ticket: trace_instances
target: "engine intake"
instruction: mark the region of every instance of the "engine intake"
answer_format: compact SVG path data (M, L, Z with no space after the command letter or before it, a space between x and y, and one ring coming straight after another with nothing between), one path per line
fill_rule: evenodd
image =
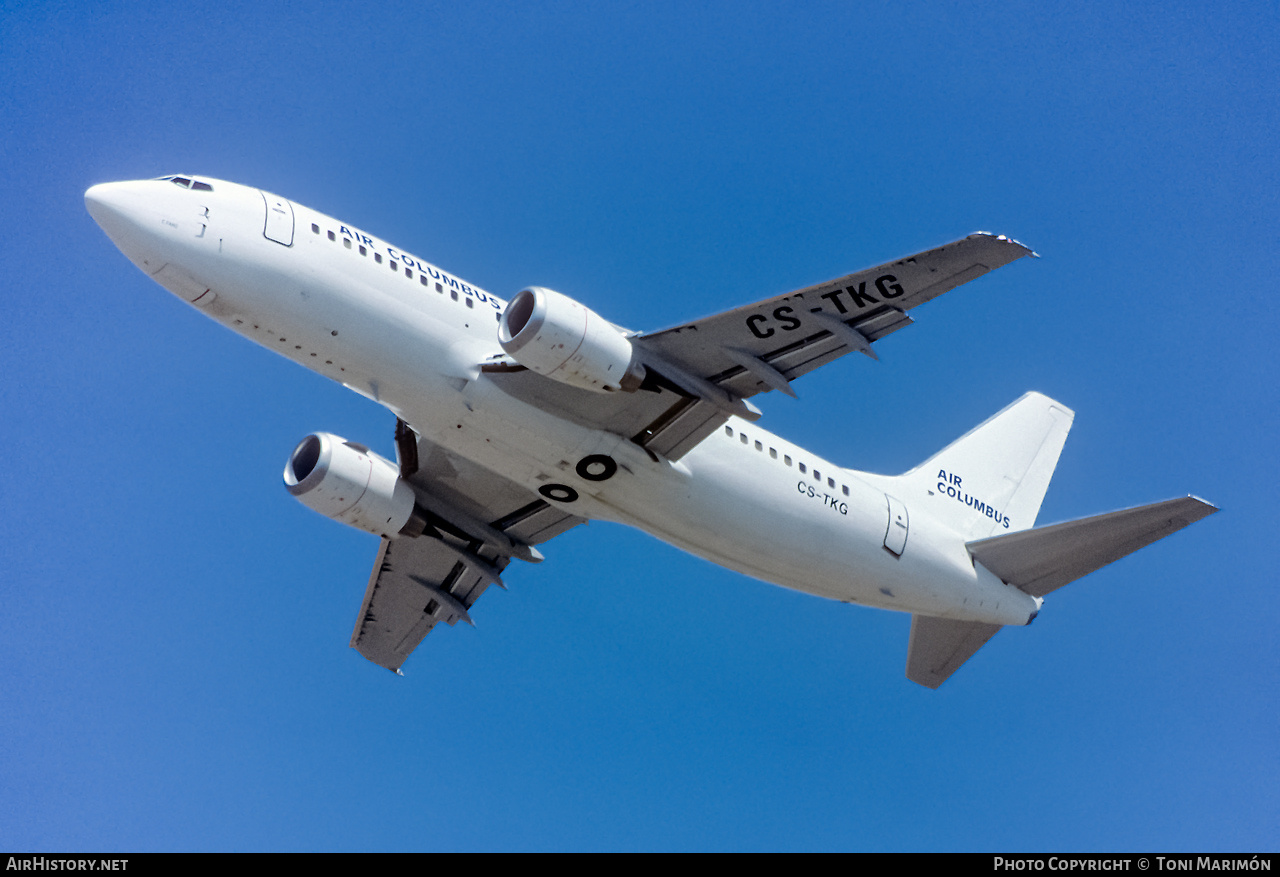
M413 517L416 501L414 490L400 476L396 465L363 446L329 433L314 433L302 439L290 456L283 471L284 484L291 494L306 506L326 516L348 525L380 536L394 537L403 533Z
M514 296L504 310L499 323L499 341L504 351L521 365L531 370L567 384L598 392L633 391L640 385L644 368L637 362L631 341L616 327L588 308L563 294L541 287L528 287Z

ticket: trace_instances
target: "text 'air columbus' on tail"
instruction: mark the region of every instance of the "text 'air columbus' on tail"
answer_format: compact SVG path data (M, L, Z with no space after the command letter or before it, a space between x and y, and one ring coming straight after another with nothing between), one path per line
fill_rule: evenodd
M908 502L927 511L962 537L971 558L1010 586L1038 598L1218 510L1213 505L1191 496L1034 529L1032 529L1075 414L1055 401L1035 392L1025 395L912 471L884 483ZM997 625L915 615L912 622L906 673L909 679L930 688L937 688L1001 628Z
M1031 391L914 469L896 479L906 501L921 508L968 540L1033 527L1075 415L1073 411L1041 394Z

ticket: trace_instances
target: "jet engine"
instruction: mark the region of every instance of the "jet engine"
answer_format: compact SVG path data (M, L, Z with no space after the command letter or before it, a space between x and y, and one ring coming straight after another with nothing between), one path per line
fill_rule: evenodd
M294 497L313 510L353 527L381 536L394 537L404 532L414 514L416 499L414 491L400 475L396 465L363 446L329 433L313 433L302 440L289 457L283 473L285 486Z
M634 390L641 384L644 368L637 362L631 341L616 327L591 310L567 296L546 288L530 287L519 292L507 305L499 321L499 342L506 353L526 368L567 384L598 392Z

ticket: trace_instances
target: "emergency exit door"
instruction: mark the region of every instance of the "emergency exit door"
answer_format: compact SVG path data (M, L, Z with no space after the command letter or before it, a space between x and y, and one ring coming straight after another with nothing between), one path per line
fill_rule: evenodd
M909 522L908 512L904 504L899 500L886 494L888 518L884 547L896 556L902 556L908 536Z

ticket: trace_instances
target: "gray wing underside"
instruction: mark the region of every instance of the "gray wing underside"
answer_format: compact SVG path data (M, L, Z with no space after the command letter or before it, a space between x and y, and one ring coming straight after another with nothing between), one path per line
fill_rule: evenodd
M1001 629L1001 625L961 621L913 614L909 643L906 676L912 681L935 690L997 632Z
M453 625L460 619L470 622L468 610L491 583L486 577L469 569L454 555L427 539L382 539L350 645L367 659L396 672L425 636L441 621ZM508 564L510 558L488 557L492 566L500 571Z
M973 558L1004 581L1033 596L1041 597L1217 511L1216 507L1196 497L1188 496L1148 505L970 542L966 546Z
M471 622L469 609L491 584L502 585L501 574L511 560L511 547L504 538L528 547L544 542L582 522L580 518L555 509L527 489L413 434L403 424L397 434L403 475L417 488L431 517L423 536L382 540L350 644L370 661L395 672L437 623Z
M1026 255L1034 255L1031 250L1007 237L976 233L943 246L673 328L642 336L645 344L722 387L744 397L776 388L741 363L735 353L746 353L766 363L790 381L858 349L857 341L833 323L854 329L869 342L875 342L913 322L905 313L960 285Z
M628 393L600 394L572 387L506 362L485 366L497 386L509 394L584 425L618 434L669 458L676 460L736 413L726 400L741 400L774 389L790 392L790 381L856 350L874 356L869 345L913 322L906 312L960 285L1025 255L1034 255L1028 248L1006 237L977 233L943 246L776 297L671 328L631 337L649 375L642 389Z

